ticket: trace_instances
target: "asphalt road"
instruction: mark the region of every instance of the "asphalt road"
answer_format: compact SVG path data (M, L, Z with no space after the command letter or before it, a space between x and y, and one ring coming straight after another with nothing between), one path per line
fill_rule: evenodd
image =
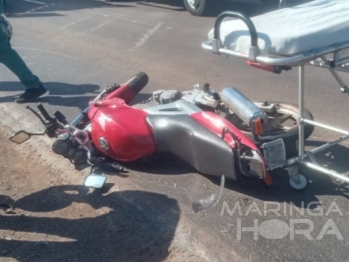
M196 83L211 83L211 88L219 90L233 85L254 101L273 100L297 103L297 69L278 75L248 67L245 61L213 55L200 48L214 22L214 15L225 9L219 6L212 17L194 17L184 10L179 2L159 1L155 2L71 0L42 0L38 1L10 0L6 11L14 29L13 45L32 69L44 82L49 91L41 100L51 112L59 108L71 120L98 91L114 83L123 82L139 71L146 71L151 79L141 96L158 89L189 89ZM267 190L259 181L249 180L236 184L228 182L221 203L208 213L194 215L190 208L191 201L217 191L219 180L201 176L178 161L165 158L152 160L155 166L147 161L134 167L134 175L130 178L141 185L143 190L164 193L178 200L181 206L182 216L196 222L192 234L196 234L199 230L216 240L213 244L203 240L207 254L214 250L218 261L348 261L349 228L347 224L349 205L346 188L339 189L327 178L322 175L312 173L308 174L312 181L307 190L301 193L289 189L287 176L282 170L272 173L276 184ZM328 72L322 69L306 67L306 106L317 119L344 128L348 127L348 96L341 94L335 81ZM6 68L0 66L0 106L11 108L13 115L25 112L24 106L14 104L13 96L22 92L22 86ZM328 166L341 170L349 169L347 158L348 150L344 145L335 147L328 153L321 156ZM265 11L260 4L234 4L234 8L252 15ZM307 145L312 146L336 136L316 129ZM239 229L239 223L244 227L254 227L254 232L244 232ZM304 230L314 227L307 236L300 234L300 229ZM241 213L233 209L234 205L241 206ZM291 201L295 207L290 207Z

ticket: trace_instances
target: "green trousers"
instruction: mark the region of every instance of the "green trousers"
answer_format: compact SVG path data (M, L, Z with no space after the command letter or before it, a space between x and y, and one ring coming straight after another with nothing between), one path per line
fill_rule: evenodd
M16 51L12 49L11 44L7 36L0 26L0 63L4 64L4 65L18 77L22 83L27 89L34 88L38 87L41 83L38 77L32 73L25 63ZM3 1L4 0L0 0L0 14L2 13Z

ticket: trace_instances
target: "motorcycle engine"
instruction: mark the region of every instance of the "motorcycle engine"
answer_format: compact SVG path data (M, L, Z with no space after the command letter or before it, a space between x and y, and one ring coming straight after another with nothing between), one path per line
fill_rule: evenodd
M151 107L157 106L160 104L166 104L177 101L178 100L182 98L182 94L180 91L174 90L158 90L153 92L151 97L149 99L133 105L133 107L138 108L145 109Z

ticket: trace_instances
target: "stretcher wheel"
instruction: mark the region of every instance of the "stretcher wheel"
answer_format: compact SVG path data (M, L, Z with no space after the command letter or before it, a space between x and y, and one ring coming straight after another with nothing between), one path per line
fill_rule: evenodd
M305 175L299 174L295 177L290 177L289 182L291 187L296 190L299 191L304 190L308 185L309 180L308 179Z

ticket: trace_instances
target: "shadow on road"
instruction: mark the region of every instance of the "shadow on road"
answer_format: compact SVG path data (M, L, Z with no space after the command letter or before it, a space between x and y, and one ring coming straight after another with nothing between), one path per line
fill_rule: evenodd
M45 82L44 85L48 91L43 97L39 98L34 102L41 102L46 103L51 105L72 107L76 107L81 109L85 109L91 99L95 97L95 95L87 95L90 94L97 94L100 87L98 85L86 84L75 85L71 84L55 82ZM23 85L19 82L0 82L0 92L17 92L14 95L0 96L0 103L9 102L14 102L15 98L24 91Z
M289 176L286 170L282 169L278 169L271 172L271 175L273 179L273 185L270 187L266 186L262 180L251 178L252 179L243 178L238 181L226 181L226 187L227 189L239 192L245 195L265 201L293 203L296 207L306 207L312 202L319 202L318 196L341 196L349 199L349 188L347 184L339 185L328 176L312 170L301 168L301 173L307 176L310 181L308 187L302 191L297 191L291 188L289 184ZM326 151L317 154L316 159L321 165L339 172L345 172L349 170L349 164L346 157L349 153L349 148L340 145L336 145ZM325 143L320 141L306 141L306 146L313 147L321 145ZM217 185L220 183L220 178L216 178L205 176L211 181ZM309 208L314 209L318 206L310 204Z
M289 184L289 176L286 170L282 169L278 169L271 172L274 184L270 187L266 186L262 180L251 178L250 179L243 177L238 181L226 180L226 188L232 191L239 192L247 196L265 201L293 203L296 207L306 207L313 202L319 202L318 196L341 196L349 199L349 188L347 184L340 185L326 175L310 170L302 168L301 173L306 175L310 181L308 187L302 191L297 191L291 188ZM160 174L177 175L191 173L197 173L197 171L178 158L170 155L156 155L127 165L126 167L133 170L155 174ZM346 158L349 154L349 148L341 145L336 145L326 151L317 154L316 159L322 165L341 173L349 171L349 163ZM318 147L326 142L307 140L305 146L314 147ZM204 175L203 176L219 187L221 178ZM309 208L314 209L317 205L310 205Z
M54 186L24 197L14 203L9 197L0 195L0 203L7 205L13 205L15 213L18 209L26 211L26 215L0 215L0 230L12 230L14 234L24 232L31 235L40 234L46 235L46 240L31 241L16 239L0 239L0 245L2 252L1 256L14 258L20 261L82 261L86 262L105 261L163 261L168 255L168 249L173 239L180 215L180 211L176 200L160 194L138 191L129 191L115 192L108 194L104 191L97 190L89 194L87 188L80 186ZM67 211L62 210L74 203L83 203L88 204L97 211L92 214L81 214L78 208ZM50 241L53 236L69 239L68 242ZM52 212L69 218L49 217L44 214Z
M181 175L189 173L197 173L197 171L193 168L177 157L170 154L158 154L130 163L122 163L128 169L135 171L148 173L162 175Z

